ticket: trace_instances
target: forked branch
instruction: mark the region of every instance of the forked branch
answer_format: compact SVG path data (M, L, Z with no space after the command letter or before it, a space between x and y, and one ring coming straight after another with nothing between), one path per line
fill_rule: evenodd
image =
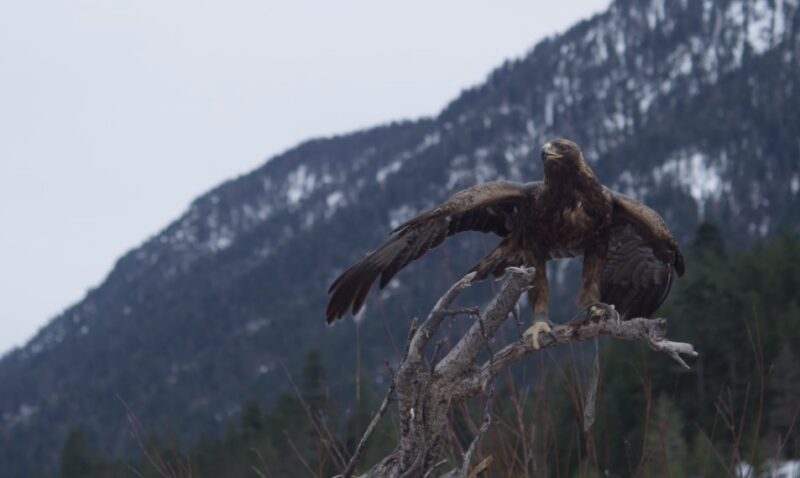
M492 461L487 459L470 472L470 462L479 441L490 425L490 386L495 377L523 358L541 350L562 344L581 342L604 336L647 343L652 349L666 353L684 367L689 368L680 355L696 356L693 346L687 343L673 342L666 338L666 320L639 318L617 322L601 315L588 317L554 327L551 333L540 336L540 349L535 350L530 340L521 337L492 354L482 363L477 363L481 353L494 338L498 330L513 313L521 295L532 287L535 272L534 268L508 268L505 282L500 290L482 311L471 309L449 309L459 293L472 284L475 274L469 274L454 284L436 304L426 319L412 332L405 357L399 367L392 385L397 396L401 435L396 450L370 469L363 477L434 476L441 464L451 410L459 402L481 394L487 395L487 407L482 425L460 464L451 464L448 471L440 476L451 478L467 478L486 468ZM426 351L445 318L464 313L475 321L468 331L458 340L444 357L438 360L438 350L430 367L426 367ZM358 454L351 462L344 476L349 477L358 458Z

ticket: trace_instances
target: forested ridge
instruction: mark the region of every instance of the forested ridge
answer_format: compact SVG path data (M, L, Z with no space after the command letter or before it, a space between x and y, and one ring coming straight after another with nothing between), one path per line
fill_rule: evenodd
M575 346L572 352L532 358L499 383L500 390L494 403L495 427L480 447L481 457L493 456L489 476L545 476L600 477L608 469L611 476L727 476L739 461L757 464L800 456L800 431L796 423L800 409L800 378L797 366L800 352L800 298L796 292L800 286L800 244L795 237L780 236L761 242L746 252L729 252L717 227L706 223L699 228L687 255L692 266L658 315L669 317L670 336L696 344L701 354L691 361L692 371L687 371L641 344L605 341L601 354L602 372L596 425L587 436L582 431L579 395L587 367L579 358L585 351ZM329 378L319 352L308 353L294 389L286 389L271 406L256 398L245 401L238 419L227 422L224 437L205 441L189 449L181 449L167 437L141 437L142 454L125 462L112 460L90 446L85 430L75 428L62 452L60 477L177 476L213 477L218 476L334 476L344 467L334 448L348 457L382 398L384 388L364 378L347 404L338 403L330 394ZM364 469L392 450L399 432L396 418L390 413L382 422L363 459ZM480 406L459 410L453 433L466 448L480 420ZM532 368L546 364L550 372L543 376L530 373ZM450 458L457 463L460 450L453 446ZM521 417L528 435L523 437L519 427Z

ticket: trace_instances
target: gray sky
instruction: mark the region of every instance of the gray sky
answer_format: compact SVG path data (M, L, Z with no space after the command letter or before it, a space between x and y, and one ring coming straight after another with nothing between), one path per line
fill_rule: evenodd
M521 56L538 40L606 7L608 0L561 0L557 2L509 0L299 1L235 0L222 1L82 0L56 1L0 1L0 353L25 341L60 310L82 298L87 289L100 283L117 258L177 217L195 197L221 181L259 166L265 159L307 138L352 130L392 120L434 114L464 88L478 83L505 59Z

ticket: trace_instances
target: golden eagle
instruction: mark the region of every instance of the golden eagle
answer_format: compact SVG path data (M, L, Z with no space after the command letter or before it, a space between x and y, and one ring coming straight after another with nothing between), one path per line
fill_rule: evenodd
M464 231L493 232L504 239L473 268L477 279L502 275L508 266L534 266L536 270L534 287L528 292L534 315L534 324L525 334L533 336L534 346L538 348L538 333L549 331L548 309L549 295L545 264L549 260L583 255L582 288L578 301L580 307L602 306L608 310L616 309L621 319L650 316L666 298L675 274L684 274L684 259L676 241L663 220L656 212L638 201L602 186L574 142L564 139L556 139L545 144L540 152L544 166L544 180L523 184L499 181L483 183L459 192L439 206L424 212L396 228L384 243L338 277L329 288L330 299L326 314L328 324L339 318L350 308L355 315L362 307L374 281L379 278L381 289L405 266L440 244L449 236Z

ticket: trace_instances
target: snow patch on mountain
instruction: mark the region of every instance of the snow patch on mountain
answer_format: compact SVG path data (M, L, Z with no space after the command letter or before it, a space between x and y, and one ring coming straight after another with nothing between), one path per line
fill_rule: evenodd
M479 147L474 152L471 157L464 155L458 155L452 159L448 173L448 179L446 185L446 191L452 191L463 189L472 185L497 179L498 175L497 169L491 162L489 158L493 151L487 147ZM504 153L507 160L510 154L514 155L507 150Z
M688 192L698 205L698 212L702 218L704 214L706 202L710 200L719 200L723 193L730 191L731 187L730 183L723 179L725 169L727 165L727 157L723 154L714 162L708 155L696 151L692 152L680 151L668 159L659 167L653 170L652 176L657 186L666 180L673 181Z
M434 132L425 136L421 142L411 151L405 151L400 154L392 161L378 170L375 175L375 180L379 183L384 183L389 176L398 172L402 167L405 162L414 157L419 155L428 149L440 143L442 135L438 132Z
M645 183L640 176L636 176L629 170L624 170L619 175L616 182L611 185L611 188L626 195L639 200L645 200L649 190Z
M417 214L417 210L410 206L405 204L398 207L391 209L388 214L389 222L390 227L393 229L412 218Z
M393 174L397 172L401 169L403 162L403 158L398 158L393 161L386 166L383 167L378 170L375 176L375 180L379 183L383 183L389 175Z
M23 402L19 406L15 412L5 412L2 416L3 422L12 427L26 422L39 411L39 407Z
M305 164L301 164L287 177L288 187L286 193L287 203L292 206L296 205L313 191L316 183L316 175L308 171L308 169Z
M326 203L329 208L336 208L344 203L344 194L340 191L335 191L331 193L326 197Z

